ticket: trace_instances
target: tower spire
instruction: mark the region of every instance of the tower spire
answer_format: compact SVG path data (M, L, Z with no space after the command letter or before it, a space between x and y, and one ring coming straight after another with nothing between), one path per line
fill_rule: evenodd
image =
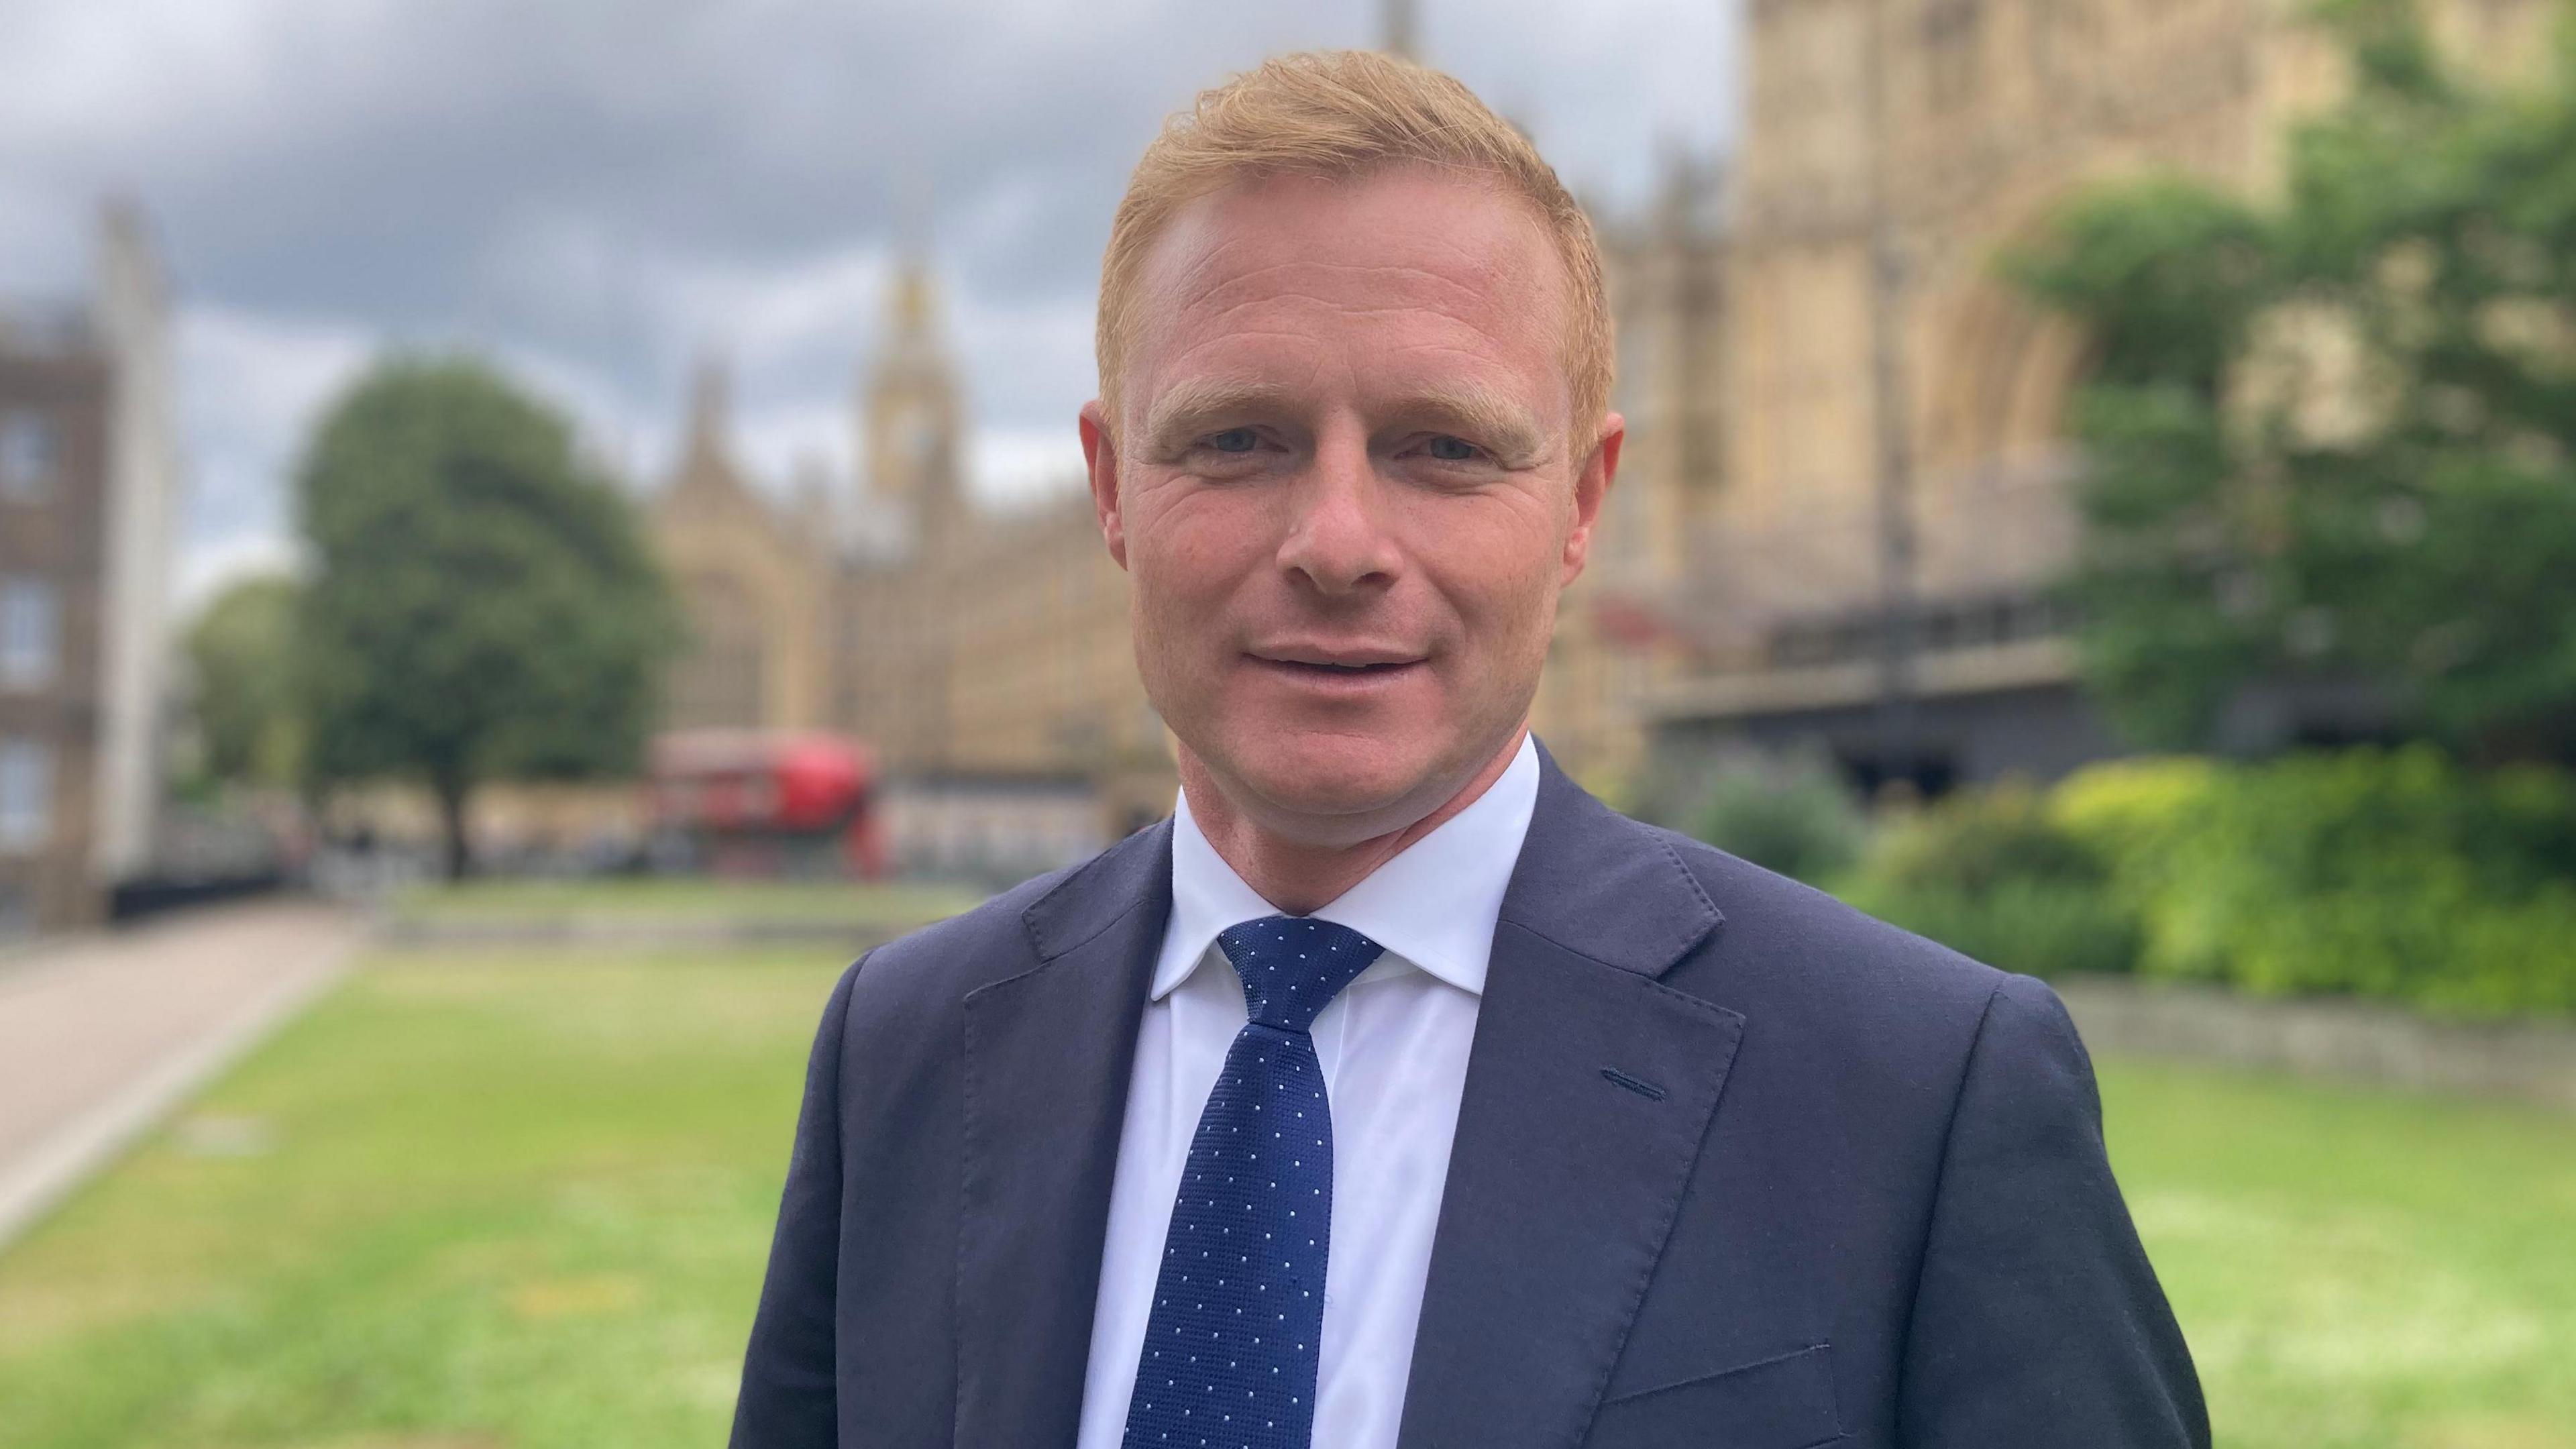
M882 338L862 389L861 455L865 460L866 487L876 496L908 506L923 545L934 547L963 519L962 486L958 475L960 412L956 381L940 328L934 274L926 255L905 249L889 274Z
M1418 10L1416 0L1381 0L1381 51L1400 59L1418 61Z
M927 259L930 249L930 227L933 208L930 181L917 161L907 159L900 167L896 178L895 237L897 257L906 263L918 265Z
M688 429L684 448L686 473L690 476L705 476L710 470L702 465L721 464L728 451L731 426L731 369L721 355L711 351L701 356L692 379Z
M898 174L894 258L887 296L886 352L915 361L936 350L934 288L930 258L930 184L917 163L906 161Z

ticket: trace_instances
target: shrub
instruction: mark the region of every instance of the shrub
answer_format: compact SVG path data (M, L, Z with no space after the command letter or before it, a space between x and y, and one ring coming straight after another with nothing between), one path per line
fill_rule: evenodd
M1856 882L1847 897L1864 911L2000 969L2046 977L2071 972L2111 973L2131 971L2139 953L2137 921L2116 908L2101 888L2012 879L1979 894L1939 888L1904 889L1865 881Z
M2125 762L2089 769L2061 785L2051 798L2051 817L2108 863L2111 896L2143 929L2140 969L2148 974L2222 981L2264 994L2346 993L2403 1000L2435 1011L2482 1014L2576 1009L2576 780L2547 770L2469 773L2428 747L2293 756L2252 766L2188 761Z
M1916 887L1939 887L1975 894L2020 880L2100 886L2106 874L2102 863L2087 844L2049 819L2039 793L2019 781L1955 794L1927 807L1898 816L1876 841L1870 856L1871 870L1897 884Z
M2039 795L2025 785L2007 785L1981 791L1962 792L1893 820L1875 837L1861 871L1844 885L1844 895L1862 909L2000 968L2045 976L2071 971L2112 972L2131 970L2139 950L2139 926L2108 892L2105 865L2087 843L2051 820Z
M1842 893L1864 909L2000 967L2037 974L2135 969L2146 975L2215 981L2265 995L2342 994L2391 999L2449 1015L2576 1012L2576 777L2540 768L2471 773L2428 747L2293 756L2249 766L2186 758L2119 761L2082 771L2043 796L2019 785L1965 792L1884 825Z
M1809 883L1820 883L1848 869L1859 855L1866 832L1865 821L1852 795L1828 764L1811 758L1789 757L1754 766L1732 765L1709 776L1689 821L1690 835L1756 864Z

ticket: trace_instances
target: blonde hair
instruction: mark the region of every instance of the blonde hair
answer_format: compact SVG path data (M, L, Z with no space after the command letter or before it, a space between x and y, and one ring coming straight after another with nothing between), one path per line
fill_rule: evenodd
M1103 403L1115 422L1124 353L1134 333L1139 272L1152 245L1183 205L1232 184L1280 175L1352 178L1389 166L1417 164L1486 177L1535 207L1566 270L1569 318L1563 348L1578 456L1597 439L1581 435L1607 414L1613 371L1612 327L1597 242L1590 219L1527 138L1484 105L1466 86L1446 74L1374 51L1312 51L1280 56L1199 95L1190 111L1173 115L1139 160L1114 219L1104 259L1095 344Z

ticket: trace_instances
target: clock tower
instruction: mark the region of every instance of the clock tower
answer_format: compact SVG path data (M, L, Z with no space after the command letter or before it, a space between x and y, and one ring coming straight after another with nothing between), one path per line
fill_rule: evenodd
M959 473L959 400L953 367L937 327L933 281L920 257L907 255L898 265L890 284L883 344L865 380L861 402L866 484L877 499L896 505L908 516L917 549L932 553L953 536L963 521L964 501Z

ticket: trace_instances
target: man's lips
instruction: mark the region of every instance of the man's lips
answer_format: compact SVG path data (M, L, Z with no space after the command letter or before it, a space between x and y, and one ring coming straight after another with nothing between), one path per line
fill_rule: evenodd
M1245 653L1265 662L1348 668L1418 663L1425 657L1418 651L1397 645L1357 641L1334 643L1316 641L1278 642L1250 648Z
M1389 651L1337 651L1298 649L1249 652L1244 656L1250 663L1268 673L1321 686L1361 687L1394 680L1419 669L1424 663L1422 656L1397 654Z

